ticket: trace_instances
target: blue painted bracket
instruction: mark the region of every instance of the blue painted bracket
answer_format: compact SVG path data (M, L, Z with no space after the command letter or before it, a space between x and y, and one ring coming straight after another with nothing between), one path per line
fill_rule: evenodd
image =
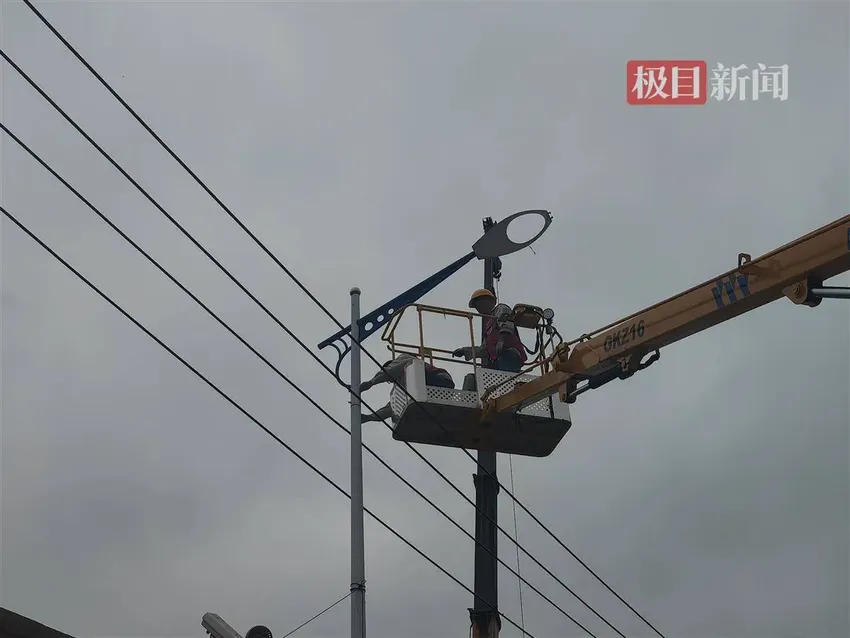
M386 323L397 310L418 300L475 258L475 252L471 252L459 259L361 318L358 322L360 343ZM333 344L340 355L340 359L344 358L349 348L346 344L345 351L340 351L334 342L341 341L350 334L351 326L350 325L318 344L319 350Z

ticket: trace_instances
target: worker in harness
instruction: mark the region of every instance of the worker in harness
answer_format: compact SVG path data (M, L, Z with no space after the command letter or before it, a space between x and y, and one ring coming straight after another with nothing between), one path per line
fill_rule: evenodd
M467 362L475 358L482 360L485 367L515 373L519 372L527 359L527 354L519 336L517 329L510 317L511 309L505 304L498 304L495 295L488 289L479 289L472 294L468 306L486 317L481 346L459 348L452 353L454 357L463 357Z
M362 382L359 389L361 394L378 383L397 382L404 388L404 373L408 365L417 358L407 353L402 353L394 359L385 363L376 375L372 379ZM425 362L425 382L426 386L440 387L454 389L455 383L448 371ZM371 415L361 414L361 422L381 421L392 417L391 405L388 403Z

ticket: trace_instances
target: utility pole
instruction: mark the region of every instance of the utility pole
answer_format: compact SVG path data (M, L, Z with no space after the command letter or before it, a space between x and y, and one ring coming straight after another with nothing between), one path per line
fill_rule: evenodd
M332 345L339 355L337 370L347 354L351 353L351 509L352 564L351 569L352 619L352 638L365 638L365 584L362 471L362 442L360 400L354 393L358 391L361 380L360 358L362 341L379 329L394 311L412 304L475 258L484 260L484 287L495 294L495 282L501 275L501 257L521 250L535 242L552 223L552 215L549 211L535 209L517 212L496 223L489 217L483 220L484 233L473 245L470 252L364 316L360 316L359 288L352 288L351 324L318 344L319 350ZM477 463L479 467L473 478L476 492L474 588L474 605L469 610L474 638L498 638L501 625L498 609L497 510L499 487L496 477L497 453L479 450ZM537 215L544 218L544 227L531 239L520 243L512 241L506 231L514 220L528 215ZM351 346L346 345L345 337L350 332ZM482 317L482 332L487 324Z
M498 611L497 530L496 523L499 486L496 477L496 453L478 450L478 470L473 476L476 494L475 537L474 589L475 595L473 608L469 610L473 631L473 638L498 638L501 625L500 616ZM484 258L484 287L495 294L494 276L501 263L498 257ZM483 219L483 226L485 233L495 225L491 217ZM486 324L486 319L482 319L482 335Z
M360 288L351 288L351 367L350 384L352 389L350 402L351 410L351 583L351 638L365 638L365 563L362 452L361 405L359 397L359 389L361 382L361 354L359 329L358 322L360 318Z

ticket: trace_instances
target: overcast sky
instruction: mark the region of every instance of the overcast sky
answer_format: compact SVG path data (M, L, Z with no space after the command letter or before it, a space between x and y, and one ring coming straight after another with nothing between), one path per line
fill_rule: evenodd
M372 3L41 2L41 11L297 276L347 324L350 286L361 286L364 313L467 252L480 233L481 219L536 207L552 210L555 222L535 247L504 259L501 298L553 307L562 334L575 337L733 268L739 251L759 255L849 212L848 3L376 4ZM186 638L202 636L201 615L215 611L243 633L253 624L266 623L278 638L349 591L349 503L4 219L2 225L2 605L80 638ZM573 408L574 427L554 453L545 459L514 458L515 493L534 513L668 637L715 638L723 636L837 638L848 635L850 306L833 300L812 311L783 300L669 347L651 370L583 396ZM349 438L312 408L4 135L2 139L2 205L335 481L348 486ZM311 348L337 328L173 161L20 1L2 1L2 48ZM347 423L348 398L325 372L191 244L7 65L2 63L2 121L333 414ZM367 518L367 632L375 638L465 636L472 597ZM627 59L705 59L709 65L789 64L788 101L715 102L696 108L631 108L624 99ZM367 455L364 460L366 504L471 588L474 544ZM630 638L651 632L520 511L519 541ZM471 531L474 510L380 425L368 425L366 442ZM523 589L525 625L536 638L573 638L584 634L534 593ZM527 558L521 573L601 638L613 633ZM431 303L462 308L482 278L478 261L425 297ZM418 448L472 497L472 463L460 450ZM296 634L305 638L349 636L347 601ZM463 326L443 320L425 325L429 342L463 346ZM500 608L519 623L518 579L501 570ZM510 499L501 496L500 522L512 531ZM387 399L385 385L366 395L376 408ZM515 549L502 537L500 554L513 565ZM500 455L500 479L509 486L508 458ZM378 334L365 345L383 358ZM505 621L502 636L520 635Z

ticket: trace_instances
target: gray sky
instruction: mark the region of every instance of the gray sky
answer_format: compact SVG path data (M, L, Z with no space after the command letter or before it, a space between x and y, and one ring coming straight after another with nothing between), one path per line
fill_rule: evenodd
M40 4L42 11L268 246L347 324L349 287L360 285L366 312L465 253L480 233L480 219L530 208L553 210L555 223L534 249L505 258L502 299L552 306L562 333L577 336L734 267L739 251L759 255L848 212L848 5L840 3L377 4L64 2ZM349 503L192 375L4 219L2 226L2 605L78 637L201 637L201 614L218 612L240 631L263 622L279 637L348 591ZM583 396L573 408L574 428L550 458L514 458L515 494L668 637L839 637L848 635L848 400L850 344L847 303L835 301L812 310L781 301L670 347L649 371ZM343 485L348 485L348 440L5 136L2 148L2 204L277 433ZM21 2L2 2L2 48L311 347L336 328L154 142ZM318 366L190 244L9 67L2 65L2 120L145 248L342 421L347 419L347 398ZM375 638L465 636L472 597L375 524L367 520L368 631ZM789 64L789 100L715 103L699 108L638 108L625 105L626 60L683 57L727 64ZM366 455L367 505L471 587L473 543ZM519 541L631 638L650 632L521 512ZM384 458L471 530L473 510L381 425L372 425L364 438ZM523 608L528 631L539 638L569 638L583 634L527 588ZM526 558L521 573L601 637L612 633ZM477 262L427 296L432 304L462 307L482 276ZM421 449L471 496L473 463L457 449ZM305 638L348 636L348 602L299 632ZM502 570L500 609L519 621L517 579ZM431 321L430 339L447 345L462 341L462 326ZM510 500L500 498L500 521L512 530ZM367 395L375 407L385 401L386 386ZM513 564L514 548L502 538L501 555ZM380 355L377 335L366 346ZM505 622L502 636L520 635ZM506 456L499 477L509 482Z

